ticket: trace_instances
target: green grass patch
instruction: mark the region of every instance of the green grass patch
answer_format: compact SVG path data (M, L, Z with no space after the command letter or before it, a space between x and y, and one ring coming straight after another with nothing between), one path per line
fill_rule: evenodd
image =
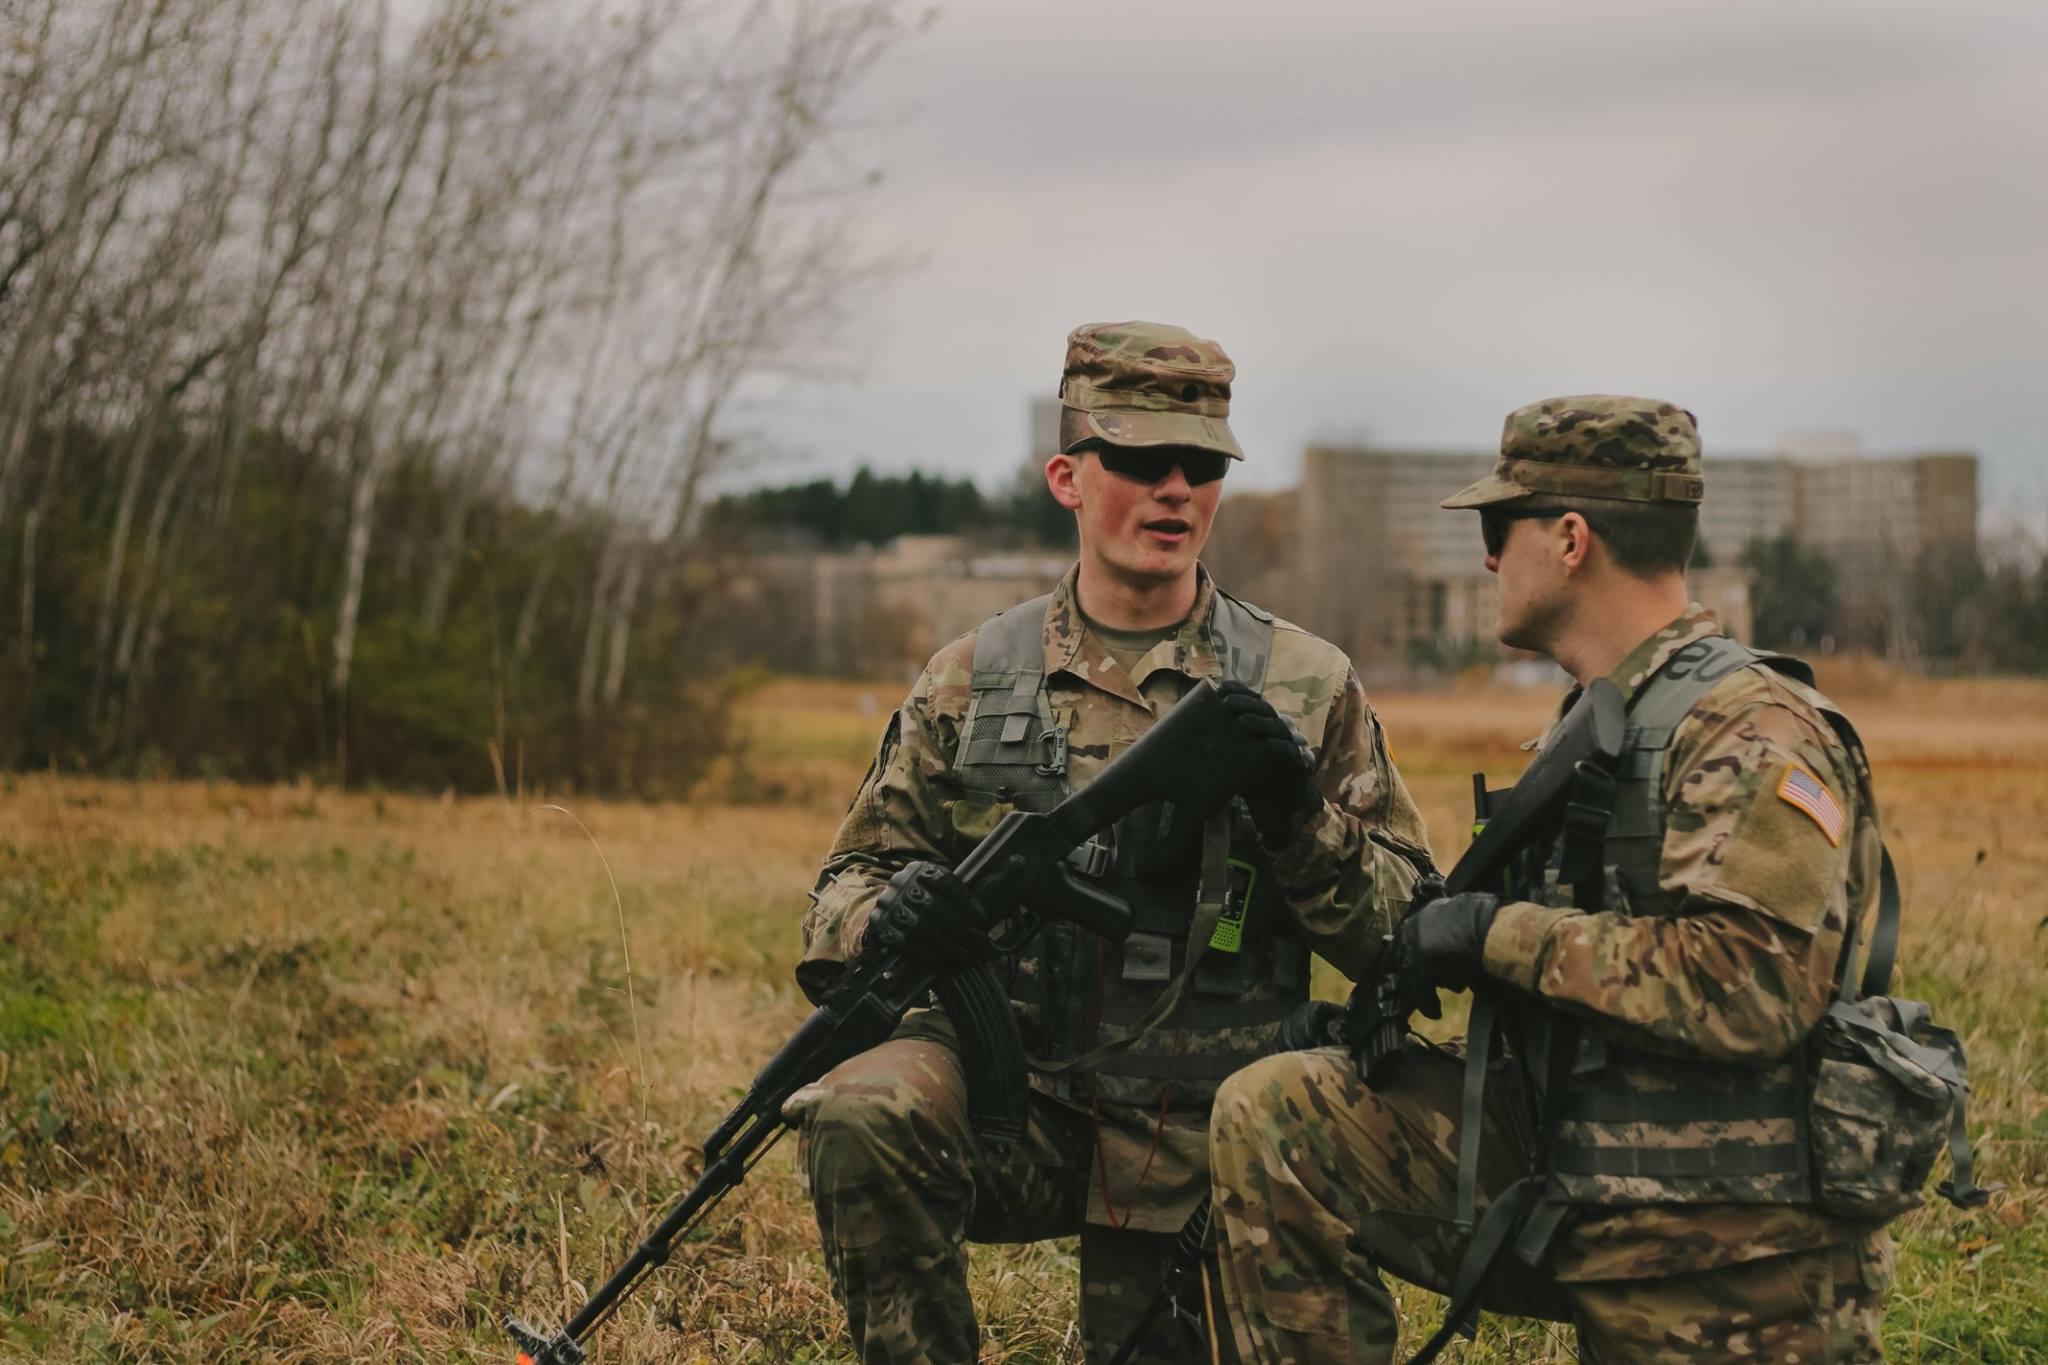
M578 805L618 876L619 902L583 833L497 803L432 803L317 793L182 810L176 838L154 825L149 789L117 836L105 833L105 804L43 803L81 822L77 836L0 841L0 1360L505 1359L496 1316L510 1308L553 1321L599 1279L702 1164L697 1144L803 1012L790 981L804 894L841 807L664 808ZM2001 922L1956 911L1939 936L1910 941L1903 986L1971 1036L1984 1176L2013 1186L1997 1207L1970 1215L1935 1206L1904 1219L1886 1340L1893 1362L2048 1360L2048 1108L2038 1042L2048 1021L2037 962L1999 937ZM606 1359L741 1362L848 1360L787 1142L606 1331ZM1075 1365L1073 1243L974 1250L973 1284L988 1333L987 1359L1005 1365ZM1478 1341L1447 1358L1489 1364L1570 1359L1569 1332L1488 1318ZM1441 1300L1402 1289L1411 1345L1435 1326ZM1340 998L1346 983L1319 972L1318 994ZM787 742L790 762L824 736Z

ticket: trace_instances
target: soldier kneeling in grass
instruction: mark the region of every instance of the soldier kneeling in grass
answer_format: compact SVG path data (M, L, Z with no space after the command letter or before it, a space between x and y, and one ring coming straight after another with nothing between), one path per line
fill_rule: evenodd
M1025 1141L997 1151L975 1139L955 1035L941 1011L913 1012L891 1038L789 1100L831 1279L861 1361L963 1365L978 1358L979 1331L966 1284L966 1244L1080 1236L1081 1331L1091 1365L1107 1361L1150 1303L1174 1235L1209 1190L1207 1120L1218 1082L1273 1046L1282 1024L1308 997L1311 951L1354 976L1371 964L1428 860L1422 821L1391 763L1382 730L1341 650L1218 589L1198 562L1229 467L1243 455L1226 421L1234 367L1219 346L1176 327L1136 322L1082 326L1068 338L1060 451L1045 464L1050 493L1077 517L1079 561L1051 594L1000 614L934 657L892 719L825 864L805 924L799 980L814 998L869 936L940 965L983 960L994 951L953 868L1011 809L1044 810L1088 781L1201 679L1225 684L1239 726L1260 755L1232 819L1200 821L1167 804L1143 809L1079 851L1078 870L1136 907L1136 932L1116 946L1056 920L998 961L1030 1054L1033 1097ZM1160 1318L1135 1358L1153 1363L1211 1358L1172 1318ZM1227 918L1196 919L1204 865L1228 877Z
M1211 1129L1222 1282L1242 1359L1296 1365L1394 1360L1398 1322L1382 1271L1454 1295L1448 1324L1417 1358L1430 1356L1481 1307L1575 1323L1581 1360L1604 1362L1880 1362L1880 1323L1893 1262L1885 1221L1913 1205L1940 1149L1957 1154L1952 1199L1976 1201L1963 1134L1961 1048L1916 1002L1886 999L1899 906L1862 744L1801 662L1744 648L1688 597L1684 580L1704 491L1693 415L1666 402L1598 395L1537 402L1508 416L1497 470L1443 504L1480 512L1486 566L1499 577L1501 642L1553 658L1583 689L1609 678L1629 707L1619 758L1500 893L1470 892L1423 904L1396 930L1384 969L1419 984L1476 991L1464 1053L1415 1044L1371 1087L1342 1047L1285 1054L1255 1063L1222 1086ZM1867 932L1871 951L1858 996L1857 943Z

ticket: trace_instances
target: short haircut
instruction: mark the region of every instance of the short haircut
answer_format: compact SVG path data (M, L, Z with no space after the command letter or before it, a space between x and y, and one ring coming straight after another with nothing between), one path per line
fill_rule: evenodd
M1578 512L1611 553L1618 566L1635 578L1650 579L1666 573L1683 573L1691 561L1698 533L1699 509L1697 504L1629 501L1585 497L1557 496L1543 498L1544 505L1559 511Z

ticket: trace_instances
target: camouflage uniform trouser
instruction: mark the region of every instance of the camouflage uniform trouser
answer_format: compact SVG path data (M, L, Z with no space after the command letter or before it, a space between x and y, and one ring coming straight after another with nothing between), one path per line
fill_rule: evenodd
M897 1038L851 1059L791 1100L789 1111L800 1120L800 1160L814 1203L833 1292L846 1310L855 1350L863 1365L967 1365L978 1358L979 1332L967 1286L966 1241L1022 1243L1079 1233L1082 1289L1080 1323L1087 1362L1102 1365L1112 1357L1153 1299L1173 1237L1085 1223L1093 1140L1087 1118L1034 1093L1027 1137L1008 1152L993 1152L978 1145L968 1124L963 1071L954 1049L927 1039ZM1186 1329L1161 1317L1137 1358L1146 1365L1174 1365L1200 1358Z
M1270 1365L1396 1360L1397 1316L1380 1271L1443 1292L1464 1250L1451 1217L1455 1202L1462 1058L1414 1050L1386 1086L1368 1091L1344 1050L1323 1049L1262 1059L1225 1082L1211 1121L1211 1156L1220 1229L1223 1292L1242 1359ZM1575 1322L1581 1361L1681 1363L1720 1361L1881 1362L1882 1280L1868 1266L1889 1256L1885 1235L1881 1231L1845 1245L1763 1258L1692 1274L1616 1281L1558 1283L1507 1254L1495 1267L1484 1305L1488 1310ZM1534 1138L1509 1085L1490 1085L1479 1167L1479 1209L1527 1169Z

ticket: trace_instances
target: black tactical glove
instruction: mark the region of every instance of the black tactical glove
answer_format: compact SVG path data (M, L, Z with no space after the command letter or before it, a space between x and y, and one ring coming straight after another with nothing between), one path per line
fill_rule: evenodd
M1395 930L1388 967L1393 976L1458 990L1469 989L1484 977L1483 960L1484 945L1498 906L1498 897L1484 892L1468 892L1431 901L1406 917Z
M1304 822L1322 807L1322 797L1313 780L1314 756L1302 734L1254 689L1233 679L1218 686L1226 713L1231 716L1250 765L1239 787L1264 845L1275 852L1286 845Z
M911 862L892 876L871 914L867 931L877 943L943 972L957 971L992 957L995 950L983 925L987 917L970 889L949 867L927 859Z
M1342 1041L1341 1026L1346 1016L1345 1006L1325 1001L1308 1001L1284 1020L1274 1040L1274 1051L1279 1052L1298 1051L1334 1045Z

